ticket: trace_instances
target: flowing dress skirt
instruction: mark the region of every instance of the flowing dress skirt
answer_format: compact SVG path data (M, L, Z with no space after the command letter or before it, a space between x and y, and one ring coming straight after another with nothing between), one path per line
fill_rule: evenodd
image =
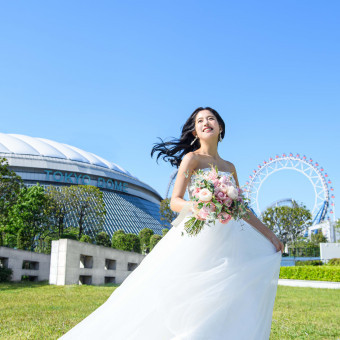
M184 223L192 214L187 213L176 226L172 227L140 264L112 294L104 304L59 339L62 339L166 340L176 340L268 340L270 335L273 309L277 288L281 258L281 254L267 238L245 221L230 220L227 224L206 224L202 232L196 236L188 236L184 230Z

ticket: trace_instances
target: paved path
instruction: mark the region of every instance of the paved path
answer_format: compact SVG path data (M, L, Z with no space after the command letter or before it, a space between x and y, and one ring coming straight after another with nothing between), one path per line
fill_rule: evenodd
M306 287L321 288L340 289L340 282L319 281L305 280L284 279L279 279L278 282L279 285L289 286L298 287Z

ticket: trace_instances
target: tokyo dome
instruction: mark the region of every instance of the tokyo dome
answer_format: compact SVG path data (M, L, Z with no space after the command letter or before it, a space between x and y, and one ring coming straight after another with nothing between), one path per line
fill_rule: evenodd
M162 198L158 192L147 184L141 181L127 170L117 164L106 160L101 157L73 146L42 138L31 137L25 135L0 133L0 156L7 159L10 168L20 176L27 187L38 184L45 186L94 185L102 191L106 209L104 229L111 237L114 231L121 229L128 233L138 234L143 228L150 228L157 234L162 234L163 227L160 220L159 206Z

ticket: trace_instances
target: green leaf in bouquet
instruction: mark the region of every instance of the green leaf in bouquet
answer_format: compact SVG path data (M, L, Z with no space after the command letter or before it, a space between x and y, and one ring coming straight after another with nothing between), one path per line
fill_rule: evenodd
M222 210L223 206L223 205L217 201L216 201L215 205L216 207L216 211L218 215Z

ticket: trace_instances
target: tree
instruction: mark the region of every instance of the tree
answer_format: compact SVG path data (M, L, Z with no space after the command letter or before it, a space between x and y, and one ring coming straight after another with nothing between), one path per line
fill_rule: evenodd
M114 246L114 248L121 250L128 251L132 251L140 253L141 249L140 240L138 236L132 233L127 233L127 235L124 231L120 230L121 231L116 231L113 236L112 242Z
M93 242L92 238L88 235L82 235L79 241L81 242L88 243L92 244Z
M31 241L29 232L23 228L21 228L18 230L17 237L17 249L28 250L30 250L31 246Z
M151 236L150 241L150 252L162 238L163 237L157 234L155 234Z
M40 253L51 254L51 250L53 238L52 237L47 235L47 236L39 238L37 246L36 245L35 251Z
M132 233L128 233L127 235L126 233L126 243L128 244L129 250L134 252L141 253L141 245L140 240L138 236L138 235Z
M150 248L150 239L154 232L153 230L148 228L144 228L139 232L139 236L141 245L141 248L142 254L146 254L150 251L149 246Z
M34 250L37 244L37 240L50 232L49 226L48 209L48 200L44 192L44 188L38 184L31 187L24 187L21 189L16 202L9 211L9 224L7 228L7 232L13 235L16 235L20 241L20 246L25 248L23 249Z
M162 230L162 237L164 237L167 233L169 230L170 229L165 228L163 229Z
M1 239L0 243L5 244L5 228L8 223L8 216L10 208L14 205L16 201L23 183L22 179L13 171L9 169L9 165L6 158L0 158L0 239Z
M64 233L66 218L70 213L72 208L71 205L71 197L69 187L63 186L59 187L53 186L49 186L44 190L49 200L49 210L51 218L51 224L55 227L57 236L59 239Z
M323 234L321 230L319 232L315 234L313 232L311 235L311 243L317 246L319 246L321 242L322 243L327 243L328 241L327 239Z
M172 210L171 211L170 204L170 200L168 197L160 202L160 218L163 227L168 227L171 222L176 218L178 214Z
M78 236L79 232L78 228L73 227L69 227L63 231L65 232L59 236L61 237L59 238L64 239L68 239L79 240Z
M262 215L262 221L267 225L269 229L273 231L277 236L285 245L288 243L295 244L299 239L302 235L303 231L312 224L312 216L309 210L303 205L299 205L295 202L292 207L287 206L283 206L269 207Z
M96 243L97 245L101 245L107 247L111 247L111 241L109 235L105 232L101 232L96 235Z
M116 249L120 249L116 247L118 247L118 243L119 235L124 234L125 234L124 230L118 230L114 232L111 240L111 247Z
M90 185L73 185L68 187L70 198L70 205L72 210L71 214L75 221L76 221L76 225L79 229L78 237L80 238L82 234L92 234L93 237L99 232L103 230L102 227L104 223L105 219L106 212L105 205L103 198L103 193L97 187Z

